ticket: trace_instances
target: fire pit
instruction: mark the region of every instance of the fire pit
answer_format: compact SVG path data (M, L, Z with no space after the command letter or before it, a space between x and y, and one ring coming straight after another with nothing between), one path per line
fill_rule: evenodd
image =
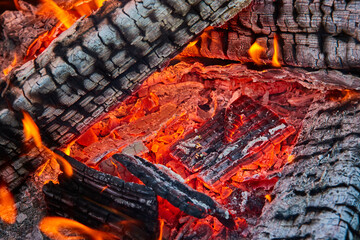
M331 3L252 2L236 0L204 1L56 1L45 0L40 3L15 1L14 5L19 11L3 13L2 67L0 124L0 166L1 186L0 237L6 239L98 239L296 239L359 238L358 191L360 185L357 160L359 144L358 123L360 57L357 13L360 4L336 1ZM19 23L15 25L9 19L14 19Z

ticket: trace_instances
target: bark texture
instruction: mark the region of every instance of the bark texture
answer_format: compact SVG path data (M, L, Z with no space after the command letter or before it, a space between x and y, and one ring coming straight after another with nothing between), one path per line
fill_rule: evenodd
M267 49L265 59L271 60L274 50L273 46L274 34L278 34L280 38L281 57L284 64L299 67L318 69L328 68L337 69L346 69L350 71L360 71L360 2L336 0L332 1L290 0L277 1L267 0L254 0L250 7L240 13L224 27L211 29L203 34L195 46L187 51L185 55L245 61L249 60L248 50L255 41Z
M281 178L275 187L274 191L275 199L264 207L263 212L258 225L255 229L255 233L252 239L359 239L360 183L360 170L358 160L360 156L360 130L359 126L360 116L360 110L359 99L342 102L334 102L326 98L314 104L308 114L304 122L303 130L293 152L296 157L294 163L286 167Z
M69 178L63 174L59 176L59 184L49 183L43 187L49 213L64 217L70 217L88 226L97 228L108 225L120 235L127 239L155 239L159 231L158 220L158 204L156 196L152 189L142 185L126 182L116 177L92 169L72 158L58 151L57 153L66 159L71 165L74 170L74 174Z
M177 54L192 39L210 25L218 25L224 23L239 12L250 1L236 0L221 0L217 1L203 0L151 0L141 1L136 0L128 2L108 2L95 14L74 24L70 29L62 34L50 45L46 51L33 61L28 62L12 73L8 81L2 81L0 87L3 97L0 103L0 157L0 174L8 184L17 180L10 187L18 186L20 177L27 174L30 168L23 165L38 166L25 157L19 160L18 156L23 152L20 147L23 141L21 118L21 109L29 112L35 120L47 145L54 147L63 145L83 132L93 123L138 87L146 77L155 71L163 68L171 58Z

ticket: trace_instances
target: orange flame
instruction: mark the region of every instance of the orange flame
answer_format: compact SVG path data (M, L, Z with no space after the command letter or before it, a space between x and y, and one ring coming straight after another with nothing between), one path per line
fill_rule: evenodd
M158 240L162 240L163 233L164 221L163 219L159 219L160 224L159 229L160 233L159 231L159 236Z
M0 187L0 219L4 222L10 224L14 224L16 220L17 212L17 210L15 204L14 199L11 193L7 188L7 187L3 185L1 186Z
M105 1L106 0L95 0L95 3L98 8L100 8L103 4Z
M23 111L23 117L24 115L23 121L22 119L24 129L25 141L30 141L28 140L33 139L36 147L40 150L39 151L45 150L51 157L51 158L56 160L63 168L64 172L67 176L72 176L73 172L73 170L70 164L62 157L55 153L51 150L42 144L42 142L39 130L36 124L31 117L27 112ZM43 169L40 171L39 176L41 175L47 165L48 164L45 164Z
M267 199L269 203L270 201L271 203L272 199L271 195L267 194L266 196L265 194L266 201Z
M272 60L272 66L277 67L281 67L281 65L278 59L279 57L279 53L280 49L279 51L278 39L278 35L276 34L275 34L274 39L274 54Z
M3 70L4 75L7 76L10 72L15 66L17 62L17 57L18 56L14 55L14 58L12 62L8 67Z
M42 150L43 147L39 130L37 126L31 117L27 112L23 112L24 119L22 120L23 124L25 137L25 141L30 141L28 140L33 139L36 146L39 150Z
M70 14L66 11L59 7L56 3L51 0L41 0L43 4L42 8L41 8L39 13L41 14L42 13L52 12L55 16L66 28L70 28L76 20L75 17Z
M39 224L40 230L47 236L53 239L60 240L66 240L85 239L80 236L69 236L65 235L62 231L70 231L74 234L89 236L92 240L115 239L120 239L115 236L111 234L101 231L90 228L76 221L70 219L59 217L44 217Z
M258 65L262 65L263 63L263 62L260 58L263 53L265 53L266 49L260 45L256 42L250 47L250 48L248 52L253 61Z

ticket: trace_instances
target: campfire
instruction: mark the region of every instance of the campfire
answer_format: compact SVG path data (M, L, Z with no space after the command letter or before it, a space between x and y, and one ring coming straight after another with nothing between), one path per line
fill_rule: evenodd
M152 0L144 1L89 0L81 1L43 0L38 2L20 0L9 3L6 9L16 8L1 15L2 29L0 47L1 66L0 163L0 238L9 239L292 239L358 238L360 225L358 219L358 194L360 187L358 166L359 132L359 72L360 65L358 23L354 17L360 6L351 2L317 3L294 5L290 0L279 3L241 0L193 1Z

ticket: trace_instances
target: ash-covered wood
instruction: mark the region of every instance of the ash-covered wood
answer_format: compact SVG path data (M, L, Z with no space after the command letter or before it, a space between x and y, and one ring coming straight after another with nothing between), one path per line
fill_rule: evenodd
M22 127L20 110L24 110L30 113L37 123L47 145L54 146L63 145L86 130L93 123L137 88L145 78L155 71L160 69L191 40L208 26L224 23L246 6L250 1L235 0L205 1L198 0L192 1L153 0L141 1L130 1L132 2L112 1L106 2L104 6L93 15L79 21L55 40L37 59L28 62L13 72L7 80L0 83L0 90L3 94L0 103L0 126L3 131L0 132L0 175L7 175L4 171L4 166L10 161L17 158L22 152ZM7 182L12 188L18 185ZM22 178L27 174L18 174ZM23 163L19 163L21 170ZM31 162L27 159L25 163Z
M360 5L359 1L344 1L340 0L330 1L311 1L289 0L278 1L266 0L254 0L250 6L244 10L226 25L222 28L211 29L201 36L195 48L189 49L187 55L226 59L247 61L249 57L247 52L255 40L262 46L267 48L265 59L271 60L274 51L273 44L275 32L279 35L282 60L284 64L306 68L322 69L322 68L345 69L352 71L360 71L360 22L359 17Z
M339 99L323 98L313 105L305 119L302 132L293 152L296 157L295 162L284 169L283 176L275 187L274 192L275 199L264 207L258 226L254 230L254 235L251 239L359 239L360 183L359 155L360 143L360 129L359 125L360 117L360 99L342 101Z
M153 189L155 193L169 201L173 205L189 215L199 218L204 218L209 215L216 217L222 224L231 229L235 228L235 223L229 212L221 207L218 203L208 196L191 188L183 182L184 180L169 169L165 169L166 167L162 166L163 170L150 162L137 156L131 156L123 154L117 154L112 157L127 168L131 173L137 177L147 186Z
M158 233L158 204L156 196L152 189L146 186L133 183L126 182L116 177L92 169L59 151L56 152L63 157L70 163L75 173L69 178L63 175L59 175L59 184L49 183L43 186L43 190L49 213L65 217L69 217L91 227L100 227L109 226L111 230L128 237L131 239L155 239Z
M220 186L236 174L240 167L253 162L259 159L292 134L295 133L295 128L287 123L273 112L245 95L242 95L230 105L226 111L220 111L214 118L192 133L172 146L171 151L173 156L184 164L190 171L210 185L215 187Z

